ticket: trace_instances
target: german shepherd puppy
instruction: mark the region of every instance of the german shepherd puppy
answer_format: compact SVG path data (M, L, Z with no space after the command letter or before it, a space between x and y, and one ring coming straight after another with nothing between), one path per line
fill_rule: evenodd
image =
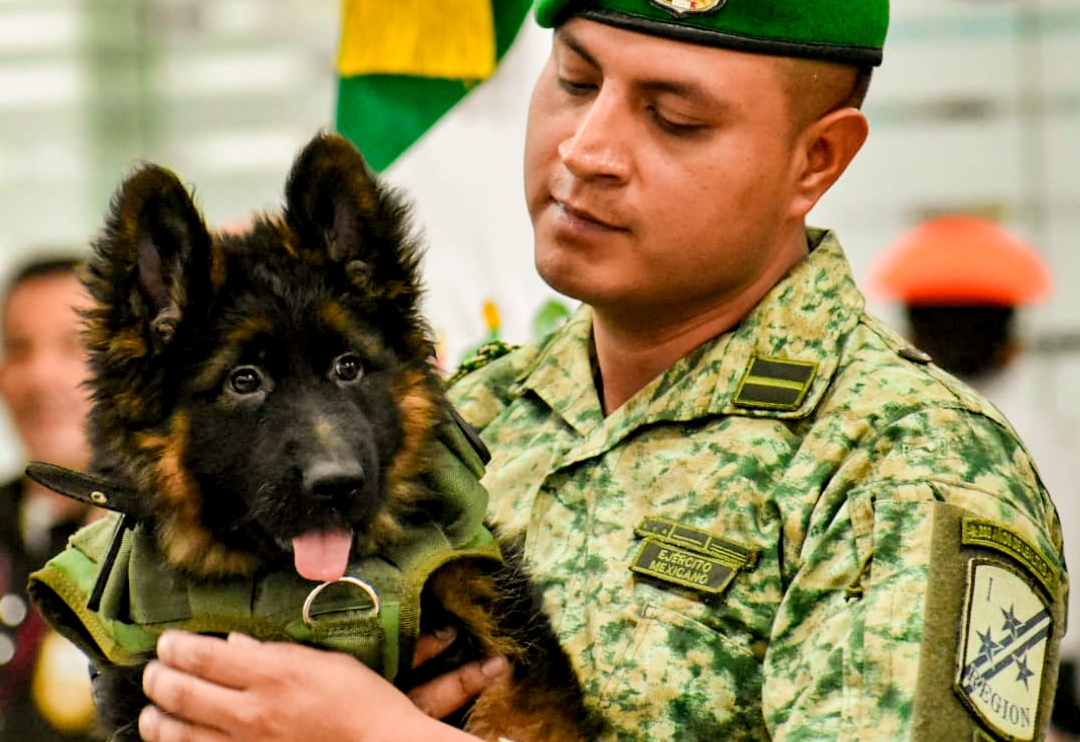
M164 562L187 578L204 581L290 569L317 583L342 578L350 561L400 546L415 524L445 512L434 479L433 441L450 418L441 380L431 363L431 335L420 313L419 249L402 198L374 178L356 147L337 135L319 135L300 152L289 175L282 212L257 216L245 233L212 233L177 175L156 165L143 165L120 186L88 267L86 282L96 303L86 318L94 403L90 422L95 474L134 493L128 515L150 534ZM463 722L468 730L488 740L504 737L520 741L586 740L591 734L577 679L541 609L513 543L504 543L502 567L479 560L457 560L436 571L424 587L421 632L454 622L466 646L454 662L497 651L509 654L512 679L480 696ZM137 739L137 712L147 702L139 687L144 662L136 667L96 666L95 690L102 718L118 739ZM396 682L414 685L419 676L403 671Z

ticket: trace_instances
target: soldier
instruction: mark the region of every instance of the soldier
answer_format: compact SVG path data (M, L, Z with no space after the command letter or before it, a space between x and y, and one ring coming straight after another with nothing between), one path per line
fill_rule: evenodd
M1047 726L1064 618L1065 573L1058 518L1024 448L999 412L867 313L835 234L805 228L805 216L842 173L865 141L868 125L859 107L887 34L887 0L539 0L536 18L554 29L552 54L533 91L526 144L525 181L539 273L555 289L584 305L551 337L476 367L453 387L455 400L494 452L486 477L496 521L526 534L526 550L557 628L582 678L590 702L609 722L608 740L1036 740ZM166 633L143 682L152 700L139 729L151 741L468 739L418 712L405 697L352 660L297 647ZM505 667L496 660L441 677L412 696L434 718L463 704Z

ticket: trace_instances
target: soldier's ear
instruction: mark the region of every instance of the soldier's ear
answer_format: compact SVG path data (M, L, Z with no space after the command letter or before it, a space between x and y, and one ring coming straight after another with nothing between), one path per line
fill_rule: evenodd
M211 284L212 240L205 223L188 191L173 172L155 165L147 165L137 171L123 183L115 196L103 236L95 243L95 257L90 266L89 288L114 329L139 328L157 345L167 344L193 299L208 292Z
M801 218L806 216L846 169L867 139L868 123L863 113L855 108L845 107L829 113L807 127L802 134L796 146L797 163L792 202L790 208L792 214Z

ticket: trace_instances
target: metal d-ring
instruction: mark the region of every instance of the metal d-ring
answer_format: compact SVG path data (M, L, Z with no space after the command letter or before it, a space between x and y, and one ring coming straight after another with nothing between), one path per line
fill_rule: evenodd
M310 612L313 603L318 594L328 586L339 583L346 583L359 588L367 595L372 602L372 606L368 612L367 616L377 616L381 607L380 599L375 589L368 583L356 577L346 575L332 582L323 582L315 587L306 598L302 608L302 617L304 622L308 627L312 627L314 622L311 617Z

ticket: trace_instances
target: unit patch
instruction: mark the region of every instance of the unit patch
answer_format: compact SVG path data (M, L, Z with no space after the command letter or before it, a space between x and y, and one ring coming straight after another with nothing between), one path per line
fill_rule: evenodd
M916 693L911 722L919 740L958 742L1034 742L1048 725L1052 707L1061 634L1064 627L1065 592L1060 557L1027 538L1017 527L1021 524L987 519L950 503L937 501L908 505L881 504L907 514L911 510L933 517L930 558L925 590Z
M732 401L737 406L784 410L796 410L802 402L816 375L817 364L812 362L796 361L785 359L754 356L751 361L740 383Z
M644 539L630 567L632 571L657 580L677 585L711 595L718 595L726 589L739 569L752 569L756 562L756 551L702 531L660 518L646 518L634 532Z
M958 654L955 689L963 701L987 727L1006 739L1021 742L1034 740L1038 731L1037 720L1046 651L1053 624L1048 604L1030 582L1003 564L983 559L972 559L968 566L968 590L962 622L962 636Z

